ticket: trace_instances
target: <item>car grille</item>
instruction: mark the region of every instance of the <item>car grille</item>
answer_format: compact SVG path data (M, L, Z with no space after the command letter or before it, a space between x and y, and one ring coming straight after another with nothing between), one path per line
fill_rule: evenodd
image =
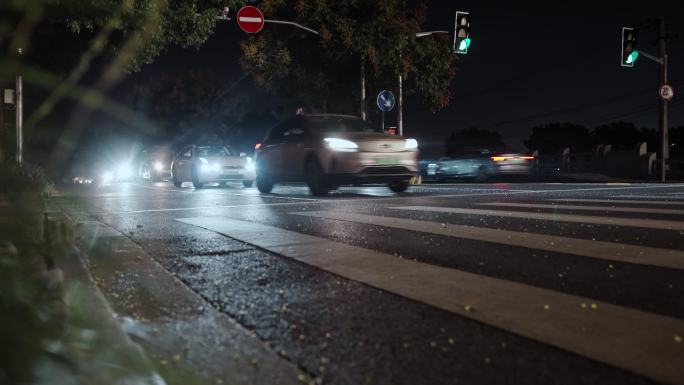
M410 172L406 167L402 166L384 166L382 167L368 167L364 169L364 173L374 175L384 175L405 174Z

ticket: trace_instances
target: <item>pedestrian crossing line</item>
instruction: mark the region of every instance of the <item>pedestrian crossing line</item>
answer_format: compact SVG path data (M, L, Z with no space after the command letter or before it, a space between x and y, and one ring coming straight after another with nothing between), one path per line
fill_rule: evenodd
M684 251L632 245L610 242L589 240L567 237L471 226L447 224L419 220L341 212L321 211L295 212L291 214L317 218L345 221L393 228L458 238L553 252L569 254L612 261L645 265L684 270Z
M676 342L677 336L684 336L684 321L660 315L522 284L404 259L380 252L261 224L219 217L177 218L181 222L205 228L337 275L438 308L602 362L663 382L684 385L684 345Z
M574 205L546 204L509 203L499 202L488 202L486 203L477 203L478 206L510 207L517 208L546 209L560 209L565 210L588 211L620 212L629 213L665 214L680 215L684 215L684 210L678 209L648 208L626 207L600 206Z
M562 198L558 199L547 199L547 201L568 202L575 202L598 203L625 204L633 204L656 205L684 205L684 202L678 201L668 201L646 200L638 200L616 199L593 199L571 198ZM668 197L662 197L665 198L670 198Z
M622 218L552 213L526 212L475 209L446 207L424 206L402 206L400 207L388 207L391 209L399 210L456 214L489 216L541 220L590 224L607 225L656 229L675 230L684 230L684 222L673 221L669 220L656 220L632 218Z
M669 195L614 195L616 196L611 196L611 198L627 198L647 200L662 199L667 199L673 202L674 203L678 201L680 201L684 199L684 197L673 196Z

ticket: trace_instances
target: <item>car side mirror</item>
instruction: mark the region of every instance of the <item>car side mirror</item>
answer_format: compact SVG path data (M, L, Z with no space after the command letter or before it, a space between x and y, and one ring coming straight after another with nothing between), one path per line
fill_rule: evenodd
M239 156L241 157L245 157L248 155L244 152L240 152Z

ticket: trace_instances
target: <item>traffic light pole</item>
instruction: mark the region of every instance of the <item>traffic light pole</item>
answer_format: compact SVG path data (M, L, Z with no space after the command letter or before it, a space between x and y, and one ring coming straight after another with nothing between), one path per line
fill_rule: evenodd
M661 97L659 92L658 98L659 100L659 126L661 145L661 181L665 183L666 179L667 161L669 157L668 117L667 112L668 101ZM661 16L659 28L659 53L661 61L660 65L659 88L668 82L668 60L666 42L666 26L664 17Z

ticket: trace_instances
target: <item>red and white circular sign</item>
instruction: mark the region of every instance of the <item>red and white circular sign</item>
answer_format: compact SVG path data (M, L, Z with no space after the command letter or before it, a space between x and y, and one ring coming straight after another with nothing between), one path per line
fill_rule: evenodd
M673 97L674 96L674 92L673 87L669 84L664 84L660 86L659 94L662 100L666 101L670 101Z
M257 33L261 31L264 25L264 16L262 12L257 8L253 6L243 6L237 13L237 21L238 25L244 32L252 34Z

